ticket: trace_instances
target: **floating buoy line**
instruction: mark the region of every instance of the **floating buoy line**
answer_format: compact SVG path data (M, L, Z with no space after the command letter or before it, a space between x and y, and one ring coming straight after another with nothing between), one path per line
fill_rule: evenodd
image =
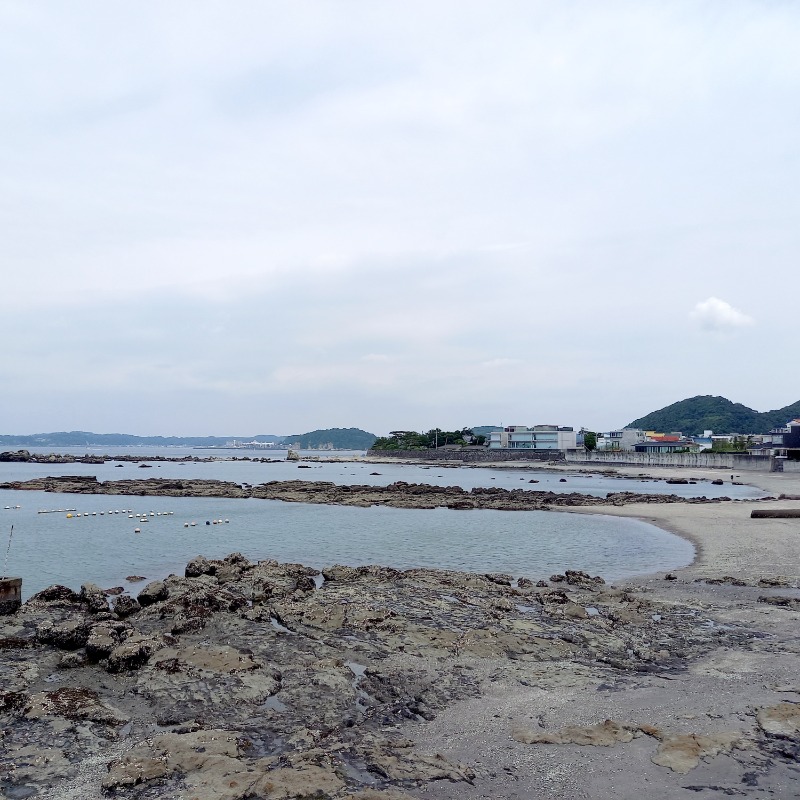
M118 509L103 511L89 511L81 512L73 508L68 509L41 510L37 513L66 513L66 519L72 519L105 516L111 516L120 514L127 515L128 519L135 520L139 525L150 522L151 518L160 517L174 516L175 511L152 511L139 513L129 509ZM229 524L230 520L226 518L206 520L205 525ZM182 523L184 528L198 526L196 521ZM141 533L141 527L134 527L134 533Z

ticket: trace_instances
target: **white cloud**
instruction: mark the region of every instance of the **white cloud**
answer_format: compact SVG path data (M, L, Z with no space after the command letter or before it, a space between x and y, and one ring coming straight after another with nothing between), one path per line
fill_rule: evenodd
M724 331L751 326L755 324L755 319L735 308L725 301L715 297L709 297L707 300L697 303L690 315L691 318L698 322L703 329L713 331Z

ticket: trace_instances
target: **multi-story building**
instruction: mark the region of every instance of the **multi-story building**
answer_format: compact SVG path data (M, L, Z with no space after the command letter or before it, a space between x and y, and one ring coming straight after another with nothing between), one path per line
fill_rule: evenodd
M576 433L572 427L564 427L553 425L537 425L531 426L513 425L504 427L502 431L494 431L490 433L489 449L496 449L566 450L577 448Z
M634 450L636 444L645 441L646 435L644 431L640 429L625 428L597 434L596 450Z
M637 452L654 453L697 452L702 448L692 440L681 436L662 435L654 439L650 439L637 443L633 449Z
M775 428L767 434L762 436L762 446L759 454L771 455L780 458L787 458L793 460L800 460L800 418L789 422L784 426ZM749 451L754 452L755 448Z

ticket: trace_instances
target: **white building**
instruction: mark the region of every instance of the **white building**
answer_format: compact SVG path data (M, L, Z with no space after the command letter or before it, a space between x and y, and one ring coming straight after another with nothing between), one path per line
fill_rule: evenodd
M554 450L554 451L572 449L577 447L575 430L571 427L561 427L554 425L536 425L531 427L518 425L505 427L502 431L494 431L490 433L489 449L509 449Z
M646 440L646 435L644 431L640 429L625 428L620 430L598 433L596 450L634 450L636 445Z

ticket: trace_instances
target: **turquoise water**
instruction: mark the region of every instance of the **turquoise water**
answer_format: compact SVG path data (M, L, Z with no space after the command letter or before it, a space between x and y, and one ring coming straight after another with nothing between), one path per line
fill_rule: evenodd
M127 584L124 577L136 574L155 580L173 572L181 574L187 561L199 553L214 559L238 550L251 559L294 561L318 567L334 564L386 564L400 568L427 567L485 572L500 571L537 580L568 569L580 569L613 580L653 571L673 569L689 564L695 551L687 541L637 520L552 512L463 511L341 507L246 499L169 498L57 494L24 491L0 492L0 546L5 554L8 530L15 525L7 572L22 577L24 598L54 582L77 588L87 580L105 587ZM37 511L69 508L88 516L66 518L66 512L41 514ZM149 514L146 524L130 518L122 509ZM205 525L213 519L229 519L228 523ZM194 520L196 527L183 527Z

